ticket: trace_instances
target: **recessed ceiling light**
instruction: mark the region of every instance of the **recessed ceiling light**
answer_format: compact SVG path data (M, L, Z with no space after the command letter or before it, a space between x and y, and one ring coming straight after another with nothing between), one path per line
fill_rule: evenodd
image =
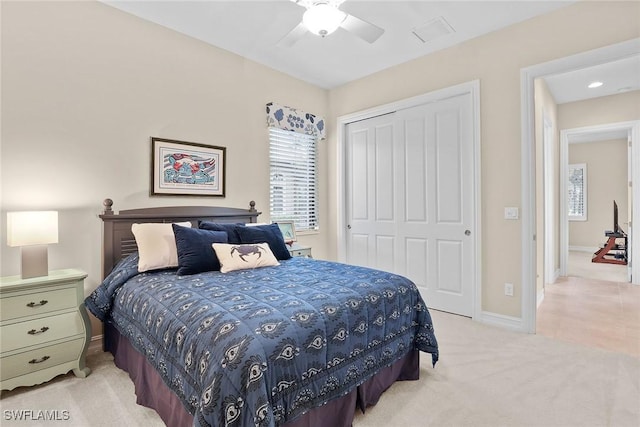
M592 81L588 86L590 89L599 87L603 85L603 82L599 81Z
M617 92L624 92L631 91L633 88L630 86L624 86L626 87L622 87L617 90Z

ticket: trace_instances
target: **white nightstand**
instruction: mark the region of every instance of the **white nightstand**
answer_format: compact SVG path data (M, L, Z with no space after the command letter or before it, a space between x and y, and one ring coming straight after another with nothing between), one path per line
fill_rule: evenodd
M289 251L290 252L292 257L303 257L312 258L311 250L311 246L303 246L296 243L293 243L292 245L288 247Z
M80 270L67 269L50 272L48 276L25 279L15 276L0 278L0 385L2 390L10 390L19 386L29 386L45 382L60 374L65 374L71 369L77 377L85 378L91 371L85 364L85 357L91 334L91 328L84 304L84 278L88 275Z

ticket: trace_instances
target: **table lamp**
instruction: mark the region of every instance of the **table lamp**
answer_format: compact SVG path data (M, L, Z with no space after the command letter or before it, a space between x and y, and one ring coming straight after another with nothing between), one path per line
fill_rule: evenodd
M58 211L30 211L28 212L7 212L7 245L11 247L21 247L21 277L24 279L48 275L48 244L58 243Z

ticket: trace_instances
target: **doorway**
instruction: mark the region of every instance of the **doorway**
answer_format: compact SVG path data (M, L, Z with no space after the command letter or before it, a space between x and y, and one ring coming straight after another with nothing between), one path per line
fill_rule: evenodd
M588 161L589 167L585 183L591 195L586 202L585 221L572 222L567 209L567 191L560 191L560 275L565 276L571 275L570 262L572 258L577 263L581 263L581 252L594 252L597 247L594 242L604 243L606 239L604 231L613 229L613 203L620 207L620 225L630 238L633 234L631 218L634 195L634 187L630 184L633 180L633 169L640 167L633 159L632 149L634 128L640 127L640 121L631 121L560 130L560 176L567 176L570 163ZM625 282L632 282L632 257L628 254L628 263L624 270L603 265L599 269L597 264L592 270L599 279L617 281L623 276ZM596 230L588 224L594 221L603 225L601 230ZM585 269L590 269L588 265L583 265Z
M560 191L564 215L568 210L569 215L559 218L563 237L562 276L555 283L547 282L544 289L544 297L536 313L536 333L557 340L639 356L633 324L640 298L640 287L628 284L630 267L622 264L600 263L591 262L595 251L606 241L605 230L617 229L614 225L612 199L617 201L619 208L619 226L629 234L627 210L633 196L628 185L632 169L629 142L629 135L634 123L619 123L560 130L560 152L561 160L559 167L567 177L561 186ZM568 186L577 197L569 198Z
M536 157L535 121L534 84L535 79L585 68L598 64L611 62L640 54L640 38L629 41L537 65L521 69L522 117L522 235L522 268L523 272L522 327L524 332L535 333L536 327L536 308L539 301L537 281L538 265L536 230L536 222L542 219L536 215L536 187L542 185L542 182L537 182L535 161ZM632 214L631 218L633 223L640 219L640 197L633 197ZM632 262L633 281L640 280L640 265L636 265ZM634 125L631 132L633 141L640 141L640 127ZM640 242L631 235L630 254L636 252ZM640 167L633 167L633 181L640 182ZM640 152L638 148L632 148L632 158L635 164ZM560 209L567 209L561 202ZM560 249L560 257L564 253ZM559 233L562 240L563 233Z

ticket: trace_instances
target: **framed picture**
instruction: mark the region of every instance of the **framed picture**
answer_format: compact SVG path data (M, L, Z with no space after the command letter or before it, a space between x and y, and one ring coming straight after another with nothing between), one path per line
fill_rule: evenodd
M277 224L281 231L286 243L296 242L296 235L294 223L293 221L276 221Z
M173 140L152 137L151 195L175 195L212 196L225 197L225 166L226 148L195 143Z

